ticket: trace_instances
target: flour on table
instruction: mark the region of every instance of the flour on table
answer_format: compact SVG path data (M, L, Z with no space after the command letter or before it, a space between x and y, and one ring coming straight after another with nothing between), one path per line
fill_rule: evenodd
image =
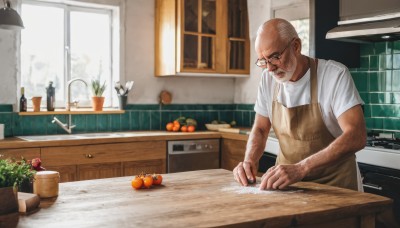
M253 186L242 186L236 183L235 183L223 188L222 187L221 191L228 192L234 192L238 194L267 194L286 193L291 193L300 192L304 190L295 189L297 190L259 190L260 184L257 184Z

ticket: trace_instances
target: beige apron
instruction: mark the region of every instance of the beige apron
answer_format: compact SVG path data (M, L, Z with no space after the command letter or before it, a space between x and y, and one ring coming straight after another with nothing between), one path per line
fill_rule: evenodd
M291 108L287 108L281 104L277 102L277 96L281 83L276 83L274 90L274 94L272 108L272 126L278 139L281 150L277 158L276 164L294 164L310 156L327 147L335 139L328 130L323 121L317 96L318 92L316 65L315 61L309 59L311 75L310 79L311 83L310 87L311 103ZM306 176L302 181L308 181L340 187L357 190L357 172L355 154L323 170L320 170L311 175Z

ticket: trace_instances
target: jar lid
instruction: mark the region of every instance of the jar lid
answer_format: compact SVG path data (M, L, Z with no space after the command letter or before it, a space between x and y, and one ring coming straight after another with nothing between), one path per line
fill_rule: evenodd
M55 171L40 171L35 174L35 178L39 179L54 178L56 177L59 178L59 172Z

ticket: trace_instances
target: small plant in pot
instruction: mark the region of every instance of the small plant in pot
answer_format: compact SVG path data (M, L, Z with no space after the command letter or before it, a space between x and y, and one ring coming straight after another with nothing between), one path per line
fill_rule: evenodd
M103 94L106 88L106 85L105 80L103 84L100 83L100 80L96 79L91 81L91 85L93 97L92 98L92 103L94 111L102 111L103 109L104 99Z
M0 208L0 215L18 212L18 188L22 186L25 183L31 183L34 178L35 171L31 169L31 165L24 160L18 162L8 159L2 159L0 162L0 202L5 203Z

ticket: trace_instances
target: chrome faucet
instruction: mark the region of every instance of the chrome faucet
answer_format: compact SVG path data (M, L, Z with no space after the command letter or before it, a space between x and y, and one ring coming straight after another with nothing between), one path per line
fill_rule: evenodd
M77 126L75 125L71 125L72 121L72 119L71 114L68 114L67 124L62 123L59 119L55 117L53 118L52 123L56 123L58 125L63 129L70 134L72 133L72 129ZM75 102L71 103L71 86L72 82L77 81L82 81L87 87L87 84L85 80L79 78L75 78L67 82L67 98L66 111L70 111L70 108L71 104L77 103Z
M71 84L75 81L81 81L87 86L86 80L85 82L84 80L79 78L74 78L76 79L69 80L67 83L67 98L66 111L70 111L71 104L73 104L76 102L72 103L71 102Z

